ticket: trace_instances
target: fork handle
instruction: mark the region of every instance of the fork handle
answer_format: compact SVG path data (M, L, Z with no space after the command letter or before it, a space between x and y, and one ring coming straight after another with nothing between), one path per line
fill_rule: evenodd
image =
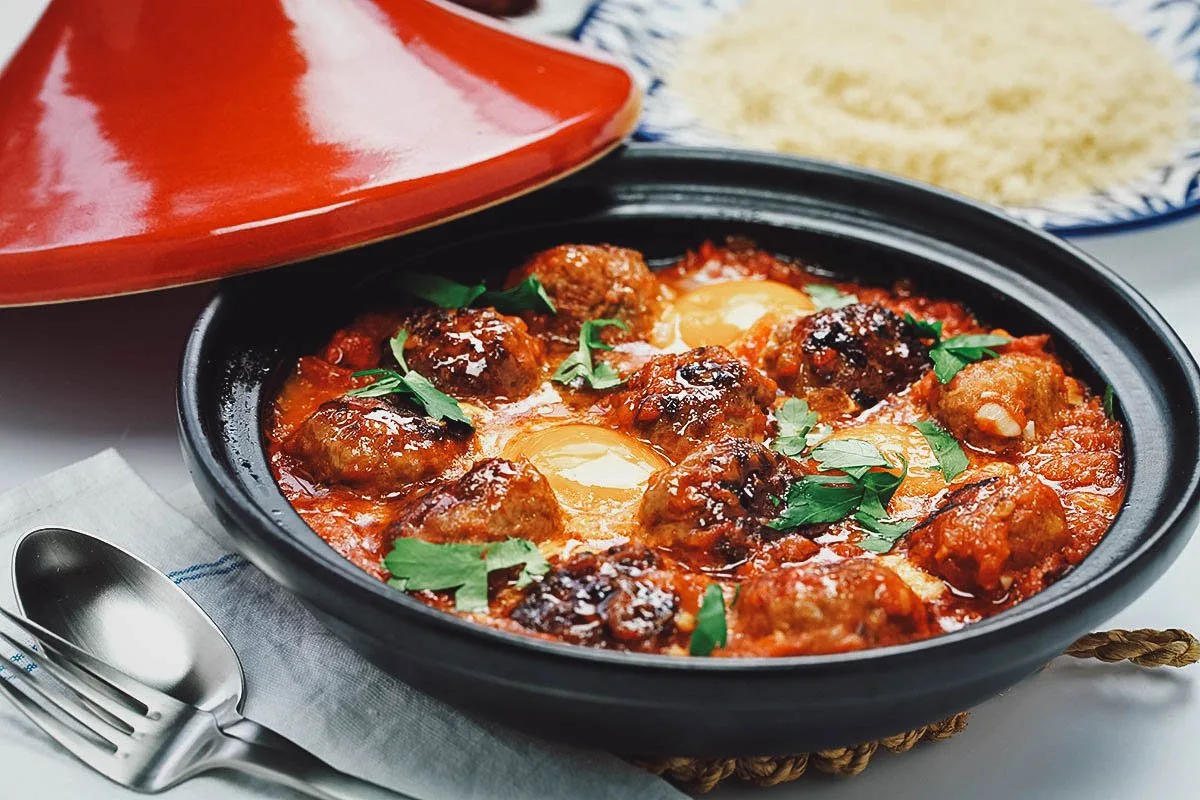
M213 768L228 768L282 785L319 800L416 800L409 795L398 793L338 771L290 740L251 720L241 719L225 728L222 742L214 756Z

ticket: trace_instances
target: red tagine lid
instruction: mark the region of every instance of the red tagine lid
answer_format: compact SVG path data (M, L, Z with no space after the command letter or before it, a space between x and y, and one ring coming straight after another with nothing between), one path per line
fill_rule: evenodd
M570 49L526 39L485 18L437 0L208 0L202 3L153 0L54 0L0 78L0 306L82 299L194 283L312 257L403 233L487 206L552 181L608 152L632 130L639 108L638 92L625 70Z

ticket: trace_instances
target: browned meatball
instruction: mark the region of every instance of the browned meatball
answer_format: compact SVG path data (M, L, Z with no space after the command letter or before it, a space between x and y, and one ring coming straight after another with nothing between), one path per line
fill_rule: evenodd
M660 571L660 560L652 550L633 544L611 548L606 553L581 553L554 567L540 583L534 585L511 615L511 619L529 630L550 634L572 643L631 650L652 650L665 643L674 631L674 620L679 601L668 574Z
M614 417L619 425L654 444L672 460L678 461L707 439L721 437L761 438L766 430L768 413L776 397L776 386L766 375L735 357L722 346L695 348L687 353L663 355L650 360L630 378L625 388L613 401Z
M300 460L312 478L379 494L402 490L406 485L436 477L451 467L468 449L470 430L464 426L431 419L409 406L375 398L344 397L324 404L298 428L286 445L287 451Z
M967 365L948 384L935 386L930 403L932 412L951 433L977 447L998 452L1026 448L1053 430L1056 416L1066 405L1067 379L1060 365L1049 357L1007 351L996 358Z
M792 317L781 322L774 329L762 355L763 369L786 391L803 395L812 390L833 389L853 402L840 409L827 396L821 404L826 411L849 411L859 407L868 407L919 379L929 368L928 349L922 342L915 327L888 309L876 304L858 303L841 308L822 310L810 315Z
M909 556L918 564L963 591L995 597L1003 596L1016 582L1023 595L1043 589L1043 577L1063 564L1062 550L1069 542L1064 509L1056 492L1032 475L1010 475L969 485L952 493L944 505L924 524L908 536Z
M930 632L929 612L920 599L893 571L871 560L852 559L842 562L810 564L788 567L760 576L744 583L735 606L735 630L752 640L740 646L748 654L792 655L840 652L898 643L928 636Z
M728 564L745 558L751 543L767 534L774 538L779 534L765 527L765 523L776 516L778 499L786 494L791 475L786 458L751 440L738 438L723 438L708 442L679 462L652 475L640 506L639 516L643 529L642 541L649 546L675 548L680 557L701 556L718 564Z
M400 512L391 527L392 538L400 536L412 537L435 543L500 541L512 537L540 542L556 538L563 532L563 522L559 503L544 476L528 462L492 458L479 461L465 474L456 480L440 482L429 491L410 502Z
M427 378L439 389L457 398L468 399L519 399L528 395L541 383L544 352L541 342L529 333L525 322L519 318L501 314L490 308L469 308L457 309L423 308L412 312L403 323L408 335L404 350L405 359L409 367ZM395 358L385 344L384 363L395 365Z
M535 274L555 304L557 311L555 315L527 313L526 318L535 332L542 332L559 343L575 344L583 321L594 319L618 319L629 325L628 333L614 326L603 329L599 336L608 343L641 339L651 330L661 311L661 287L638 251L607 245L563 245L539 253L523 266L510 273L506 286L514 286Z

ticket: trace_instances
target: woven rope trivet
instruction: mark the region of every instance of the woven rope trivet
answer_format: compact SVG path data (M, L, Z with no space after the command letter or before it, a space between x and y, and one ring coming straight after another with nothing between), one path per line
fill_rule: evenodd
M680 757L649 759L631 758L632 763L678 784L695 794L709 792L723 781L731 778L765 787L796 780L812 768L822 773L844 776L853 776L863 771L879 748L895 753L905 752L921 741L946 740L966 728L968 712L961 712L943 720L903 733L849 747L841 747L788 756L703 759ZM1086 634L1071 645L1063 654L1078 658L1092 658L1107 662L1127 661L1145 667L1184 667L1200 661L1200 641L1188 632L1178 629L1157 630L1141 629L1132 631L1114 630Z

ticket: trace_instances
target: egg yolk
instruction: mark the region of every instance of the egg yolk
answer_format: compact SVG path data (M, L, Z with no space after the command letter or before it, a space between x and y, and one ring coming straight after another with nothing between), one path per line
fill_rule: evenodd
M650 475L668 465L668 461L648 446L622 433L594 425L572 423L549 428L515 438L504 449L505 458L526 458L545 476L562 505L585 512L595 512L614 505L626 505L641 499Z
M826 440L853 439L865 441L873 445L893 463L899 466L896 455L902 456L908 461L908 473L895 492L893 510L901 511L910 504L905 500L928 497L944 489L947 485L938 467L936 456L921 432L909 424L867 423L838 430Z
M766 314L774 312L812 312L817 308L807 293L782 283L766 280L735 280L706 285L684 294L675 304L675 312L678 316L680 337L691 347L728 344L740 336Z

